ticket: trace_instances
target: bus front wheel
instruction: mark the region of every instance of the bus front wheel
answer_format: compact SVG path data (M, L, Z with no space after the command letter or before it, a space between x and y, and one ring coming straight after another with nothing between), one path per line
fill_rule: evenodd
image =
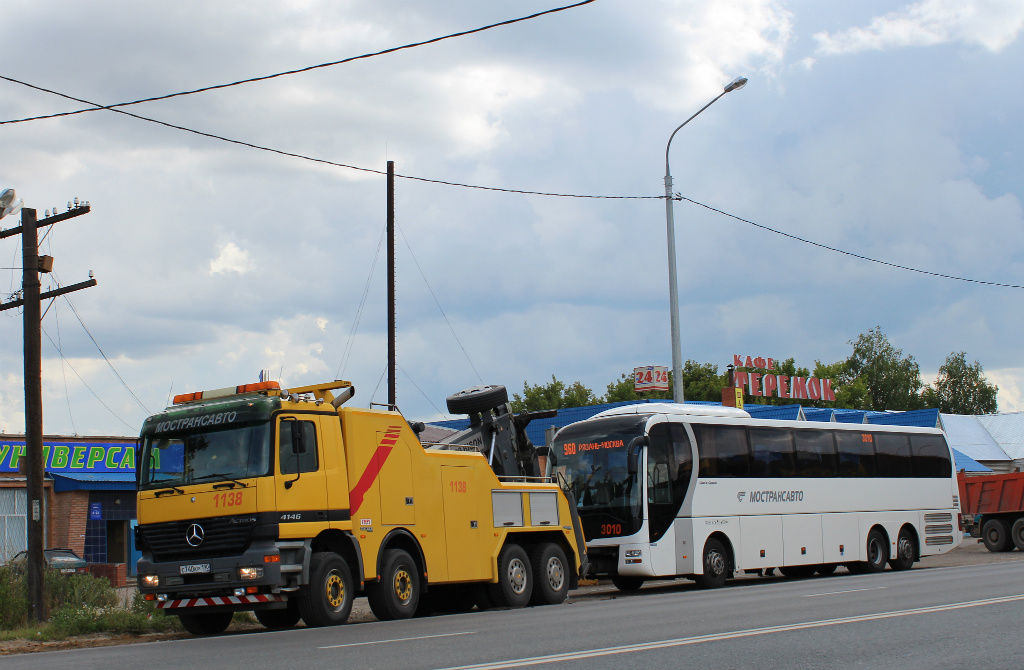
M612 583L619 591L626 592L635 592L640 590L645 581L642 577L616 575L611 578Z
M729 558L726 550L722 542L714 538L709 538L706 543L703 552L703 574L695 576L697 586L704 589L717 588L724 585L729 574Z

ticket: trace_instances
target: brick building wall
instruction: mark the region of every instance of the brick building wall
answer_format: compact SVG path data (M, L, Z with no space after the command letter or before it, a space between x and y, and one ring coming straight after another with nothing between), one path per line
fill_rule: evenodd
M65 491L51 496L52 504L50 514L50 538L49 546L73 549L79 556L84 556L86 541L86 531L89 514L89 490Z

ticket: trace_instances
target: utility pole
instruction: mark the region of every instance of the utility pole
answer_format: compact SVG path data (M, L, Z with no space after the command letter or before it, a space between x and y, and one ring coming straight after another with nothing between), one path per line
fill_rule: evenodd
M23 306L24 379L25 389L26 449L23 468L26 479L27 511L27 550L28 612L30 620L40 622L48 620L44 587L44 526L45 514L41 369L41 301L97 284L95 279L41 294L39 273L52 271L52 257L38 255L38 228L89 213L90 207L86 204L78 204L78 198L65 214L54 214L38 221L36 209L22 208L21 227L0 231L1 239L21 232L23 251L23 297L0 305L0 311Z
M394 190L395 182L394 161L387 161L387 250L388 298L388 399L389 409L397 410L396 389L396 329L395 300L395 223Z

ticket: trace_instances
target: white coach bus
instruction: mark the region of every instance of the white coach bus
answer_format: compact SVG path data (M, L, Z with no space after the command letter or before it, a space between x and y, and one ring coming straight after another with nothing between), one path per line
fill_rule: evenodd
M958 492L953 456L940 429L753 419L743 410L724 407L650 403L617 407L559 430L551 446L552 466L575 494L593 574L609 577L620 590L638 590L645 580L687 577L705 588L719 587L735 572L778 568L787 577L833 573L840 564L855 572L908 569L923 556L943 553L958 545L962 534L957 532Z

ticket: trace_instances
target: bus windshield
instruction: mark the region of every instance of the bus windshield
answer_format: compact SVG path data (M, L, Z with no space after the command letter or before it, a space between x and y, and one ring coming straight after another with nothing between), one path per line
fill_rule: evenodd
M141 453L140 489L166 488L204 482L237 480L269 474L271 462L270 428L268 421L254 424L237 425L221 430L197 430L157 436L149 435L144 437Z
M586 537L591 538L612 535L629 535L638 531L642 523L642 516L640 482L636 475L629 474L627 464L627 446L633 438L642 434L649 415L629 415L601 418L566 427L559 432L552 447L557 460L556 472L562 474L574 493Z

